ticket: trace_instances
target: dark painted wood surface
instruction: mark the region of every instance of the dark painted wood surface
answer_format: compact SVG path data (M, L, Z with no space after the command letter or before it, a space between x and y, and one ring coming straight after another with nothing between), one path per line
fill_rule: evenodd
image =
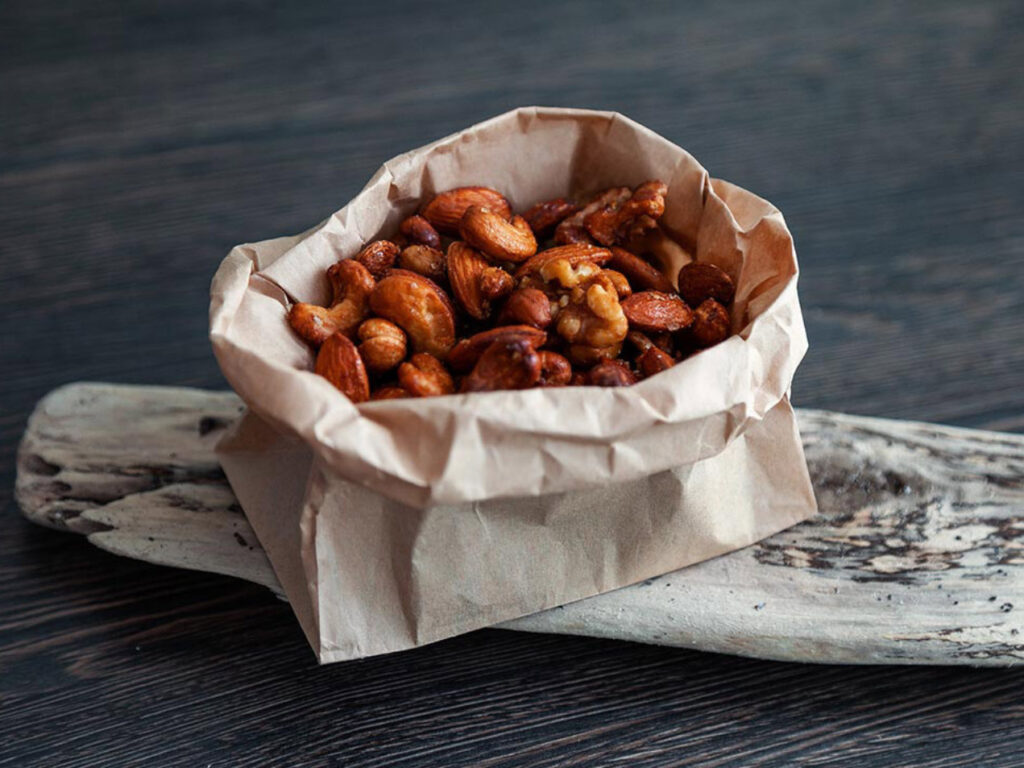
M318 668L287 608L254 586L124 561L21 520L10 502L15 444L35 399L60 383L81 379L223 387L205 339L207 282L233 243L300 231L344 203L387 157L515 105L533 103L618 109L689 149L716 175L746 186L780 205L794 231L803 268L802 294L812 347L793 388L799 406L1024 431L1024 11L1018 3L851 4L824 10L816 4L444 3L398 5L258 2L74 3L8 0L0 5L0 424L0 765L632 765L1024 765L1024 671L803 667L601 641L484 631L395 657Z

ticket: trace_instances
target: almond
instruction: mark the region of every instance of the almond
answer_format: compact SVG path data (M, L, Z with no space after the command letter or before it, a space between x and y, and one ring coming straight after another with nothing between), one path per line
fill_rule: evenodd
M437 230L452 235L457 235L460 222L467 209L471 206L484 206L507 220L511 215L511 209L507 200L497 190L480 186L467 186L449 190L438 194L423 207L421 214Z
M673 290L671 282L663 273L654 266L626 249L619 247L612 247L608 266L623 273L636 290L651 290L669 293Z
M359 403L368 400L370 395L368 378L363 362L356 347L350 339L339 331L327 339L320 348L315 365L315 372L325 378L354 403Z
M727 305L733 301L735 291L734 283L727 273L715 265L705 262L693 262L683 266L679 271L678 278L679 294L690 305L696 307L708 299L713 299L721 304Z
M515 286L510 275L500 268L492 266L478 251L462 241L455 241L448 247L447 264L449 281L456 300L465 312L475 319L481 320L486 318L491 314L493 302L509 294Z
M466 392L522 389L534 386L539 380L541 372L541 362L538 353L528 341L521 339L515 339L504 341L497 341L488 346L482 354L473 369L463 382L462 391Z
M644 291L635 294L622 302L622 307L631 328L647 332L673 332L689 327L693 321L693 312L677 295L655 291Z
M523 213L523 217L537 236L543 236L549 234L554 227L567 217L576 212L579 208L576 204L561 198L545 201L536 204Z
M519 280L528 275L539 272L545 265L560 259L566 259L573 268L585 262L601 265L605 264L611 257L611 252L606 249L582 243L554 247L540 252L521 265L515 272L515 278Z

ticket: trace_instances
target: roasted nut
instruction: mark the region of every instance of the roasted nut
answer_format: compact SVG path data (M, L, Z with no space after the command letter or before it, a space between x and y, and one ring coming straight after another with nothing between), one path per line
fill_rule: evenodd
M535 348L542 346L547 340L547 333L527 325L509 325L486 330L458 342L448 355L447 362L454 370L462 372L470 370L477 362L484 351L492 344L498 342L523 341Z
M633 347L635 347L639 355L641 355L655 346L649 337L640 331L630 330L627 335L627 339Z
M735 291L733 282L729 275L715 265L705 262L695 262L684 265L680 270L678 276L679 295L691 306L697 307L707 299L713 299L723 305L728 305L733 299Z
M560 258L543 265L539 271L539 274L551 294L560 294L562 289L571 289L591 280L603 271L600 266L591 262L584 261L575 266L570 263L568 259ZM609 280L615 283L609 275Z
M422 245L435 249L440 249L441 245L440 235L427 219L420 215L413 215L404 220L399 227L400 232L407 238L410 243Z
M546 294L537 288L527 287L515 291L510 296L498 318L499 324L504 325L522 324L532 326L542 330L547 328L552 323L552 315L551 304Z
M629 386L637 382L636 377L624 362L609 359L597 363L587 374L588 383L594 386L611 387Z
M321 346L316 359L315 372L325 378L353 402L358 403L365 401L369 398L369 383L363 361L352 341L343 332L337 332L328 338Z
M592 242L585 224L587 217L600 210L610 207L616 210L632 194L628 187L616 187L604 191L596 195L579 211L563 220L556 229L554 238L556 242L561 244L584 243Z
M673 355L675 345L673 339L673 333L669 332L653 332L648 335L651 342L659 349L669 355Z
M448 372L442 362L432 355L427 353L419 353L413 355L408 362L401 363L398 370L398 378L401 385L409 394L415 397L427 397L451 394L455 392L454 380Z
M387 386L377 390L372 394L370 400L373 401L406 398L412 396L404 388L395 386Z
M637 358L637 366L642 375L646 378L654 375L671 367L675 364L675 360L668 354L652 345Z
M703 348L709 347L724 341L730 334L730 320L729 313L723 305L714 299L707 299L698 306L694 313L695 319L689 334L696 345Z
M392 369L405 359L407 348L406 334L399 327L390 321L379 318L372 318L365 321L359 326L357 334L360 340L359 351L367 368L372 372L379 373Z
M477 319L484 319L490 315L494 302L512 292L514 288L514 281L510 275L499 267L492 266L479 252L462 241L455 241L449 245L447 259L449 281L456 300L466 313Z
M439 357L445 356L455 343L455 321L453 309L443 290L432 281L416 273L404 270L393 270L379 282L370 297L370 307L375 314L394 323L406 332L413 352L427 352Z
M590 235L599 243L609 246L616 242L622 242L657 226L655 220L664 213L665 205L664 197L667 192L667 187L662 181L655 180L642 183L628 197L623 197L620 189L616 195L584 217L583 223Z
M538 354L540 361L540 375L538 381L538 386L546 387L563 386L568 385L572 377L573 372L569 360L560 354L549 350L540 350Z
M368 244L356 255L356 261L363 265L375 278L380 279L395 263L400 252L399 246L389 240L379 240Z
M590 384L587 376L587 372L579 371L574 371L570 379L568 386L589 386Z
M629 327L648 332L673 332L689 327L693 321L693 312L677 295L655 291L644 291L632 295L622 303L622 308L629 321Z
M488 391L530 388L538 382L541 372L541 360L536 350L528 341L521 339L497 341L488 346L479 359L471 372L463 379L462 392Z
M564 219L579 210L577 205L562 198L545 201L536 204L522 214L536 236L543 236L547 234Z
M422 244L414 244L403 249L398 258L398 264L400 268L408 270L424 276L436 282L443 282L446 278L447 271L445 254L433 247Z
M327 308L305 303L296 303L289 310L288 321L295 332L313 347L318 347L337 331L351 336L368 313L368 301L375 285L374 278L364 266L353 260L345 259L328 268L327 277L332 289L333 298L331 307Z
M629 297L632 293L632 289L625 275L615 270L609 269L605 269L601 272L606 275L611 281L615 288L620 301Z
M608 266L623 273L636 290L652 290L669 293L673 290L671 282L659 269L622 247L612 247Z
M452 235L457 234L460 222L467 209L471 206L484 206L507 220L511 215L511 209L506 199L494 189L478 186L468 186L453 189L438 194L423 207L421 213L436 230Z
M585 262L600 265L605 264L611 257L611 253L607 249L581 243L560 246L541 251L519 266L515 273L515 279L520 280L526 276L537 273L546 265L556 260L563 259L567 260L570 266L575 267Z
M532 231L524 218L520 216L514 217L511 221L485 207L475 205L468 207L459 225L460 236L470 245L478 249L493 260L518 263L524 261L536 253L537 243Z
M576 365L590 365L603 358L617 356L628 331L628 323L614 286L607 276L599 274L590 281L573 289L566 306L560 311L556 324L557 333L568 343L567 356Z

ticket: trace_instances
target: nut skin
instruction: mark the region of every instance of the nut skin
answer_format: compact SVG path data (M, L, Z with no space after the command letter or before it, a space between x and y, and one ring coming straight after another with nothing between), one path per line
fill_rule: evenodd
M461 372L468 371L474 367L485 350L494 343L501 342L522 341L535 348L539 348L545 344L548 337L546 333L528 325L511 325L498 327L483 331L458 342L448 355L447 362L455 370Z
M582 243L594 243L585 224L587 218L593 214L608 207L616 209L633 194L628 187L615 187L603 191L593 196L584 207L561 222L555 230L555 242L561 244Z
M578 205L563 198L559 198L545 201L536 204L523 213L523 217L537 236L544 236L548 234L564 219L578 210Z
M516 280L521 280L525 277L539 272L546 265L557 260L566 259L573 268L585 262L601 265L605 264L611 257L611 252L606 249L583 243L577 243L559 246L539 252L518 267L515 273Z
M651 290L669 293L673 291L672 285L668 278L659 270L651 264L627 250L618 246L610 248L612 256L608 263L609 267L623 273L632 285L639 290Z
M543 330L551 324L552 318L551 302L542 290L531 287L525 287L517 290L510 295L498 318L499 325L513 325L517 324L528 325Z
M537 241L525 218L516 215L511 221L485 207L473 205L466 209L459 226L459 234L468 244L476 248L494 261L520 263L535 255L537 249Z
M494 189L480 186L466 186L445 191L438 194L423 207L421 214L436 230L453 236L457 234L462 217L470 206L483 206L507 220L511 215L511 209L506 198Z
M454 381L442 362L432 355L427 353L417 353L412 356L409 361L401 364L398 370L398 378L402 388L415 397L427 397L451 394L455 392L455 386Z
M403 249L399 255L397 262L400 268L414 272L439 283L444 282L447 278L447 259L443 252L434 247L423 244L412 244Z
M728 311L722 304L713 299L707 299L698 306L694 313L695 319L689 334L690 338L698 347L706 348L724 341L730 334L730 319Z
M359 403L368 400L370 396L369 382L362 358L353 342L343 332L337 332L328 338L321 346L316 359L315 372L325 378L354 403Z
M511 293L514 288L514 281L510 275L499 267L492 266L478 251L462 241L454 241L448 248L447 260L449 281L456 300L463 310L473 318L481 320L490 316L494 302Z
M415 353L426 352L443 358L455 344L455 316L450 302L442 289L426 277L406 270L393 270L379 282L370 297L370 309L378 316L394 323L407 333L409 345Z
M677 295L654 291L645 291L634 294L623 302L622 306L631 328L646 332L673 332L687 328L693 323L694 313Z
M382 278L395 263L401 250L398 245L388 240L379 240L367 244L355 257L357 262L361 264L377 279Z
M537 384L542 387L568 386L573 374L572 368L568 359L562 355L550 350L540 350L538 354L540 361L540 374Z
M705 262L693 262L683 266L680 270L678 276L679 295L691 306L696 307L708 299L713 299L719 303L726 306L732 302L735 292L735 286L728 274L715 265Z
M379 318L372 318L363 322L358 328L357 335L360 340L359 351L368 370L375 373L380 373L393 369L404 360L407 350L406 334L395 323Z
M528 341L521 339L494 342L487 347L472 370L463 381L462 392L471 392L532 388L539 381L541 373L541 360L539 354Z
M624 362L610 359L599 362L587 374L588 383L593 386L611 387L629 386L637 382L636 377Z
M375 280L364 266L352 259L345 259L331 266L326 273L332 292L332 306L328 308L306 303L296 303L289 310L288 321L295 332L312 347L318 348L331 336L338 331L351 336L369 312L369 297L375 286Z
M387 386L379 389L370 396L371 401L398 399L411 397L410 393L401 387L395 386Z
M435 249L440 249L441 245L440 235L427 219L417 214L404 219L399 227L399 231L405 236L409 243L423 245Z
M641 354L637 359L637 366L642 376L647 378L663 371L675 365L675 360L668 354L654 346L652 346Z

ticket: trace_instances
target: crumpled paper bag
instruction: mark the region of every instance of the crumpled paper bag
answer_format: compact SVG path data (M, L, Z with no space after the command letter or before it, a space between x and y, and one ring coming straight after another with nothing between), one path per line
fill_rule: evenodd
M523 107L388 161L350 203L304 235L235 247L215 275L211 291L211 340L223 373L251 409L218 446L219 458L321 662L401 650L627 585L742 547L806 518L817 511L787 391L807 344L796 289L798 271L793 243L780 212L756 195L711 177L686 151L615 112ZM313 370L314 355L286 324L287 308L294 301L328 303L325 270L339 258L353 256L365 242L395 233L399 222L435 192L466 184L490 185L505 194L516 211L547 198L641 182L660 177L670 186L661 228L696 255L725 269L738 284L732 311L734 337L629 388L551 388L353 404ZM686 256L679 248L671 274Z

